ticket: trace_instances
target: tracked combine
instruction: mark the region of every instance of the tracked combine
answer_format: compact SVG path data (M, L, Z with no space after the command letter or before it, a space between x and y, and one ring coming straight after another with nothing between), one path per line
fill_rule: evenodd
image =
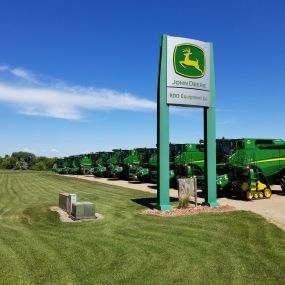
M276 184L281 185L282 190L285 191L285 141L278 139L258 139L248 138L250 139L217 140L217 181L218 189L228 189L234 194L248 200L266 198L270 198L272 192L270 186Z

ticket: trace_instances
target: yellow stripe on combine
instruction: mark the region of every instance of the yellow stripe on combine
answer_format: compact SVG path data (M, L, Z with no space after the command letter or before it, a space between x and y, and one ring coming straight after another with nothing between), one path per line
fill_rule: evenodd
M285 157L281 158L268 159L255 161L249 162L252 163L263 163L277 161L284 161L285 159Z
M192 163L201 163L205 161L203 160L199 160L195 161L192 161Z

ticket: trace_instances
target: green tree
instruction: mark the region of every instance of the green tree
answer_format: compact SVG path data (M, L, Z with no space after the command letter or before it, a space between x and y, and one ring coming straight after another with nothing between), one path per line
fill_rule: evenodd
M12 157L16 159L16 161L24 161L28 164L28 168L30 168L36 161L36 156L32 153L20 151L21 152L13 152L11 156Z
M5 156L5 157L2 162L2 168L7 169L14 169L16 165L17 161L18 160L14 157Z
M46 164L42 161L39 161L35 163L31 168L33 170L40 171L47 170L47 168Z

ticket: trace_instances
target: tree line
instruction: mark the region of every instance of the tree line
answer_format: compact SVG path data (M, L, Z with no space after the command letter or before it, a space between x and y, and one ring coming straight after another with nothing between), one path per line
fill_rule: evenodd
M29 170L27 169L34 170L42 171L45 170L51 170L57 159L58 158L50 158L43 156L37 156L33 154L34 153L19 151L21 152L14 152L10 155L5 155L4 157L0 157L0 169L4 169L25 170Z

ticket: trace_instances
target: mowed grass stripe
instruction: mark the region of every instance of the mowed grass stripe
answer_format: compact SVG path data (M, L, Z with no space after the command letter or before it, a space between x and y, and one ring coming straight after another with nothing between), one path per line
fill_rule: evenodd
M0 260L2 269L0 275L0 284L210 284L282 284L285 277L285 233L275 226L268 223L261 217L249 212L238 212L210 214L206 213L195 216L179 217L162 217L146 216L141 213L145 206L138 204L144 200L153 203L155 195L124 188L59 176L52 173L42 172L26 172L0 171ZM70 192L77 193L79 199L93 201L99 213L103 214L104 220L78 224L65 224L60 222L56 213L49 211L50 206L57 204L59 192Z

